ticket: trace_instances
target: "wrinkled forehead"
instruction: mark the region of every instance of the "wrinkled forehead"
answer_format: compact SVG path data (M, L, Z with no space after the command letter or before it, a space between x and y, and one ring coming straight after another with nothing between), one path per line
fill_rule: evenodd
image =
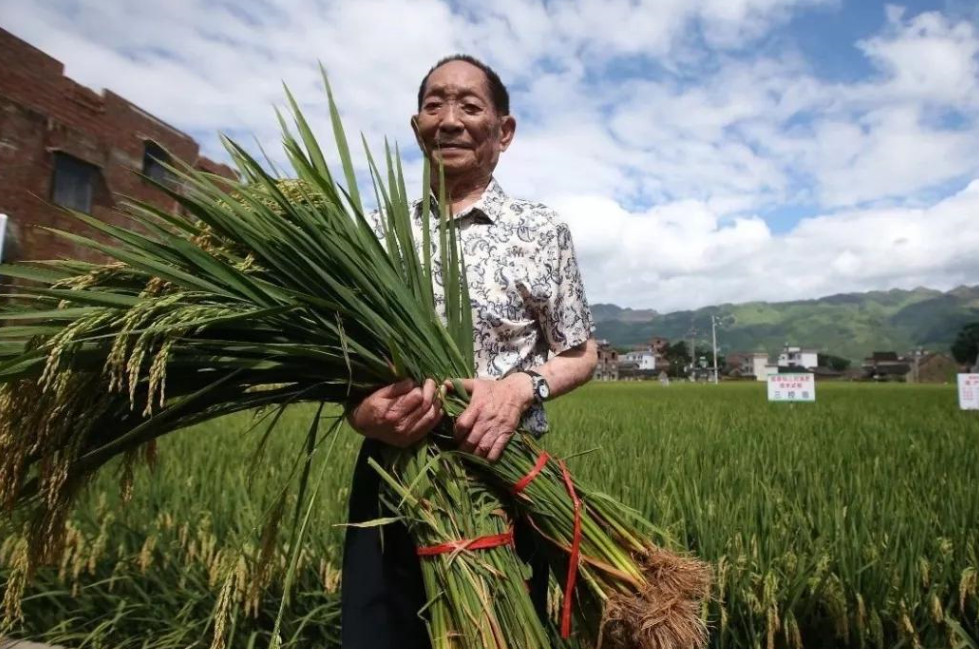
M485 73L479 68L467 62L461 61L451 61L440 66L431 73L426 81L424 95L458 96L469 95L475 96L487 102L491 100L488 79Z

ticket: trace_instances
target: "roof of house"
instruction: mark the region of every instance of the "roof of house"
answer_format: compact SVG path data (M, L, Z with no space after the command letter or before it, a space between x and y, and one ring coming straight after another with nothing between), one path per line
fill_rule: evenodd
M868 360L876 362L887 361L896 362L900 360L898 353L891 351L882 352L874 351L871 356Z
M908 374L911 370L911 366L906 363L889 363L889 364L877 366L872 369L872 373L879 375L888 375L892 376Z
M836 377L843 376L844 372L840 371L827 367L821 367L817 366L817 367L810 368L810 371L817 376L830 377Z
M778 374L789 374L808 373L812 373L812 369L801 366L778 366Z

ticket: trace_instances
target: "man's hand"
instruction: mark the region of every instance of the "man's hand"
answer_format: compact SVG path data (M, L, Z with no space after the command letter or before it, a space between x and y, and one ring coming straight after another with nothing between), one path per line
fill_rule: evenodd
M533 383L531 377L523 373L517 373L503 379L463 379L462 384L470 396L469 406L455 421L454 432L461 449L492 461L498 460L519 424L522 414L533 403ZM445 386L452 390L452 383L447 381Z
M359 432L366 437L379 440L387 444L398 447L406 447L421 439L433 429L441 419L443 412L439 402L435 399L436 383L429 378L421 388L410 379L384 387L368 396L350 413L349 422Z

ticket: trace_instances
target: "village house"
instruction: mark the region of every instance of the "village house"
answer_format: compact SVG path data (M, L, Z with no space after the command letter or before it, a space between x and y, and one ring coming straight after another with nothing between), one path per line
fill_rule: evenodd
M763 352L755 352L751 359L753 374L758 381L767 381L769 376L778 373L778 365L771 362L767 353Z
M618 354L618 379L623 380L645 380L657 378L659 373L670 366L666 355L669 345L669 340L662 337L654 337L647 344L634 346L628 351Z
M842 380L848 378L847 372L830 368L832 367L817 366L809 370L814 376L817 381L838 380Z
M81 225L61 208L77 209L113 225L131 227L131 221L118 211L118 195L145 201L167 210L176 209L178 205L139 173L162 183L173 182L163 164L177 158L205 171L233 178L235 173L228 167L201 156L196 140L109 90L94 91L64 76L64 64L0 28L0 213L6 214L6 231L0 234L6 250L0 250L3 260L69 258L92 260L96 254L92 250L53 234L44 228L79 230Z
M912 366L907 359L892 351L874 351L871 356L864 359L862 366L864 378L879 381L906 381L908 375L912 370Z
M617 380L640 380L644 378L642 371L639 369L639 365L637 361L625 360L625 356L623 354L619 354L619 358L617 366Z
M670 344L669 339L662 337L653 337L648 344L648 348L659 358L663 359Z
M726 356L728 374L733 377L745 379L754 379L760 381L766 381L768 376L778 372L778 366L770 362L767 352L734 352Z
M654 371L657 367L657 359L656 355L651 348L643 347L644 348L634 349L623 354L620 354L620 363L624 361L634 363L637 370Z
M786 344L778 358L777 365L783 372L785 368L792 368L811 369L818 366L818 353L816 350L806 349L796 346L791 346Z
M725 355L728 375L734 377L740 377L746 368L745 361L746 354L742 352L732 352Z
M607 340L603 339L598 341L598 360L592 378L597 381L611 381L618 380L619 376L619 353Z
M961 370L958 364L949 354L926 352L917 358L917 362L912 361L910 371L906 378L908 382L931 383L950 383L956 380L956 374Z
M618 359L618 378L621 380L640 380L644 378L655 376L655 359L649 351L631 351L619 354Z

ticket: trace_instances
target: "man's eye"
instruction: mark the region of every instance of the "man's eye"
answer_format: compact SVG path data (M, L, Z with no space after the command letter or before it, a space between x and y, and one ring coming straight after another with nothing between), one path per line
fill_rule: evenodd
M473 104L466 104L462 107L464 111L469 114L475 114L481 111L481 107L477 105Z
M439 109L441 106L441 102L430 101L432 102L426 102L424 105L425 110L431 111Z

